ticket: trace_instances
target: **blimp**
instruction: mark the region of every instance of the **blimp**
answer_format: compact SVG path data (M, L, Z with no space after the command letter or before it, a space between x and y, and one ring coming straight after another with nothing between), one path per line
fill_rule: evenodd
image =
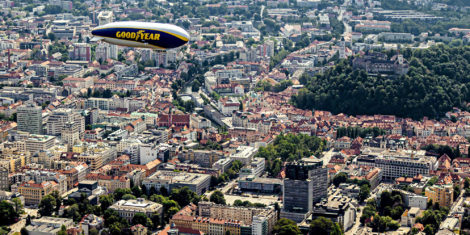
M125 22L114 22L99 26L93 29L92 32L93 37L90 41L103 41L112 44L123 46L132 47L149 48L159 50L165 50L179 47L187 43L190 37L188 32L178 26L170 24L145 22L138 22L129 21Z

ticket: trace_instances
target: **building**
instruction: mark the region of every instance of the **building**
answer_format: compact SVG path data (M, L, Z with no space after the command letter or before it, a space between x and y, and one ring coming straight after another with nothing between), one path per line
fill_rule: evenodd
M92 229L96 229L97 231L101 230L104 226L104 219L101 217L97 216L93 214L87 214L89 215L85 215L79 223L80 226L83 231L84 235L89 235L89 231Z
M380 183L382 179L382 173L383 171L379 168L371 166L365 165L357 166L359 165L352 164L350 165L349 165L344 169L341 171L347 173L348 176L350 180L366 180L370 183L371 187L371 190L375 189Z
M128 177L124 174L115 176L101 173L91 173L86 176L86 180L93 181L97 181L99 186L106 188L107 191L112 192L119 188L126 189L131 189L130 185L131 183L129 177Z
M277 220L277 216L275 210L272 208L258 208L242 207L238 207L216 204L212 202L200 202L198 205L198 215L203 217L214 218L229 220L236 220L241 221L248 225L253 224L254 221L259 222L260 218L256 219L254 218L257 216L266 218L266 228L269 234L271 233L275 224Z
M263 158L253 158L252 162L247 166L243 167L240 171L240 177L247 176L251 175L257 177L261 176L264 171L265 167L265 159Z
M407 73L409 68L408 62L404 59L403 55L399 54L395 55L390 58L388 58L386 54L380 53L370 53L360 57L353 58L353 69L363 69L372 74L390 74L403 75Z
M252 235L266 235L270 234L268 230L268 220L266 217L262 216L255 216L253 217L252 228Z
M216 162L220 160L221 159L225 158L225 155L223 151L211 150L196 150L191 149L187 150L183 150L178 156L179 160L182 161L186 161L200 165L202 167L211 168L214 164Z
M412 42L414 38L414 36L410 33L395 33L387 32L383 32L378 35L379 39L386 42Z
M420 154L416 154L405 152L386 152L382 153L376 153L364 154L360 156L355 159L357 165L361 166L366 165L376 167L382 169L382 180L394 180L399 177L413 177L420 174L425 176L429 174L436 162L436 158L431 156L426 156Z
M96 46L95 54L96 60L100 61L105 61L108 59L115 59L116 61L118 54L118 46L113 44L103 43L98 43L97 48Z
M91 204L94 205L98 205L99 203L99 197L100 195L104 195L108 193L107 189L105 187L99 186L97 181L86 180L82 180L78 185L78 190L70 194L69 194L68 198L71 199L75 199L75 201L79 201L81 198L84 193Z
M82 61L86 61L90 62L91 60L91 47L89 44L85 43L74 43L73 46L73 48L70 54L70 59L73 60Z
M409 209L405 210L401 217L400 224L405 227L413 227L417 218L421 215L421 211L420 208L416 207L412 207Z
M120 217L124 218L130 222L136 213L143 213L150 217L154 214L161 215L163 207L161 204L150 201L140 198L133 200L121 200L115 203L111 206L109 208L114 210L118 213Z
M258 149L254 147L248 146L239 146L234 153L230 155L230 158L234 161L238 160L238 161L242 162L243 165L248 165L250 164L252 160L254 155L257 153Z
M400 191L404 202L406 207L416 207L422 210L426 210L427 208L427 203L428 199L426 196L420 195L413 193L405 191Z
M144 226L140 224L136 224L138 225L135 225L130 228L133 235L147 235L147 228Z
M25 205L39 205L39 204L43 197L57 190L58 192L58 185L56 182L52 181L44 181L41 183L33 183L25 182L21 184L18 188L18 192L22 195L24 196L25 201Z
M8 173L9 175L9 170L5 167L0 166L0 190L8 190L9 188L9 180Z
M273 194L280 193L282 189L283 185L283 183L281 179L271 178L265 178L249 176L248 177L238 180L238 186L241 191L249 191L265 193Z
M48 217L40 217L42 218L32 219L30 225L26 226L26 229L29 235L55 235L60 231L62 226L64 226L68 229L74 226L74 221L71 219L66 218Z
M18 141L20 142L24 142L25 146L27 152L33 154L37 153L41 151L45 151L53 147L56 139L56 136L40 135L31 134L26 137L27 138L22 141Z
M72 146L80 141L80 134L78 130L78 128L76 128L75 122L67 122L63 128L61 134L61 138L63 142L69 146Z
M328 168L322 168L322 161L317 159L305 158L300 161L286 164L286 177L283 182L283 200L284 206L281 212L281 217L288 218L293 220L299 222L305 219L307 214L311 212L314 204L327 196L328 180Z
M352 199L346 196L340 195L330 197L315 205L312 214L312 219L319 217L323 217L328 218L337 223L345 230L347 230L352 227L355 223L356 219L357 210Z
M197 208L195 205L191 204L184 208L174 215L170 220L170 224L172 224L172 230L173 234L177 234L176 231L187 231L192 234L196 233L211 234L225 234L229 233L233 235L251 234L252 230L250 225L246 225L243 221L239 221L231 219L224 219L196 216L196 212Z
M170 221L177 229L182 230L188 229L200 231L206 234L226 234L228 233L237 235L248 234L261 234L263 235L272 234L273 229L277 219L277 214L273 208L259 208L237 207L216 204L211 202L200 202L198 206L191 204L187 206L174 215Z
M432 201L434 203L438 203L442 207L446 207L450 208L453 203L453 193L454 195L453 188L453 187L450 183L449 185L435 185L427 187L426 187L425 191L425 195L428 199L428 201Z
M112 11L101 11L98 15L99 26L100 25L104 25L110 23L114 21L114 15Z
M161 127L170 127L174 125L176 127L185 127L183 126L189 127L190 125L191 120L190 118L190 114L175 114L169 113L171 114L163 114L159 115L158 122L158 126Z
M0 161L0 166L7 170L7 175L8 177L8 173L13 173L17 171L31 162L31 155L29 152L9 151L4 151L7 149L4 149L1 156ZM3 171L2 174L4 174Z
M223 173L228 170L231 166L233 161L231 158L222 158L224 159L220 159L214 163L212 167L215 169L219 170L222 174Z
M17 130L27 132L33 134L42 134L42 109L34 103L32 102L26 102L25 104L17 108Z
M47 121L46 126L46 134L56 136L60 135L66 122L74 122L76 131L82 136L85 130L85 120L83 116L79 113L71 109L60 108L53 111L50 115Z
M183 172L163 171L158 171L153 174L147 178L143 180L142 184L146 186L147 189L151 189L153 186L157 191L162 187L166 188L169 193L172 189L177 188L186 187L200 195L207 191L210 185L210 181L211 175Z

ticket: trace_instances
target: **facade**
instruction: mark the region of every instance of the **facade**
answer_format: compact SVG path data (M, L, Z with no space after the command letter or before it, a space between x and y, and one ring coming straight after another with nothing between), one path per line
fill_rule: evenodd
M56 182L52 181L45 181L43 182L38 184L34 183L29 183L25 182L21 184L18 188L18 192L22 195L24 196L25 201L25 205L39 205L39 204L43 197L51 193L56 190L58 190L58 186Z
M251 225L256 224L257 229L260 231L265 231L270 235L277 220L277 216L275 210L272 208L260 208L238 207L223 205L216 204L212 202L200 202L198 205L198 215L203 217L214 218L229 220L241 221L247 225Z
M150 201L140 198L133 200L121 200L113 204L110 208L118 212L119 216L126 219L130 222L136 213L143 213L150 217L155 213L161 215L163 207L161 204Z
M428 201L432 201L434 203L438 203L442 207L446 207L450 208L453 203L453 194L454 194L453 190L453 186L450 184L448 185L435 185L428 187L426 187L425 191L425 195L428 199Z
M215 205L214 203L206 202L200 202L203 208L199 208L192 204L188 205L173 216L170 221L173 229L184 230L200 231L205 234L228 234L228 233L236 235L251 234L261 234L263 235L272 234L273 225L277 222L277 217L276 212L272 209L255 208L233 207L221 205ZM199 215L196 213L199 209Z
M383 179L388 180L393 180L399 177L413 177L419 174L424 175L429 175L431 169L432 171L436 161L436 157L416 155L415 156L401 155L380 155L363 155L359 156L356 160L357 164L361 166L366 165L377 167L382 170L382 175Z
M32 102L26 102L26 104L17 108L17 130L27 132L31 134L42 134L42 109L34 103Z

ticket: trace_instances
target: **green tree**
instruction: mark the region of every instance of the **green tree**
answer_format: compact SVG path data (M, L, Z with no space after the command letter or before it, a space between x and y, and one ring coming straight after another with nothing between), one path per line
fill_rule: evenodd
M132 194L136 197L141 197L143 193L140 187L136 185L135 186L131 188Z
M62 224L61 229L57 234L58 235L67 235L67 233L65 225L63 225Z
M95 228L91 228L89 231L89 235L99 235L99 231Z
M114 199L117 201L121 200L124 195L128 194L132 194L132 191L130 189L126 188L119 188L114 191Z
M24 212L23 209L23 205L20 199L21 198L14 198L10 201L12 201L14 205L15 211L18 214L22 214Z
M183 187L178 189L173 189L170 195L170 199L171 199L177 202L179 206L183 207L187 205L192 202L196 204L199 202L200 198L196 193L192 191L187 187Z
M50 194L54 197L56 203L55 206L54 210L57 214L62 204L62 200L63 201L61 196L59 192L58 191L54 191Z
M153 227L152 222L146 215L147 214L141 213L135 213L135 214L132 220L132 224L135 225L140 224L147 227Z
M360 187L359 197L359 201L362 202L369 197L370 191L370 187L366 184L365 184Z
M324 217L319 217L317 218L311 222L310 227L310 234L316 234L335 235L342 235L343 233L338 223L335 223L331 220Z
M340 185L338 184L345 183L347 181L348 177L346 173L345 172L342 172L338 173L338 174L334 176L333 180L333 184L337 187Z
M47 195L43 198L42 199L39 204L39 211L38 211L41 216L51 216L55 210L57 203L56 205L56 200L51 194Z
M15 210L12 204L4 200L0 202L0 225L9 225L15 222L15 221L19 216L19 215Z
M122 199L125 200L133 200L137 198L133 195L131 194L126 194L124 195L123 195Z
M280 218L276 223L273 230L273 233L279 235L297 235L302 233L295 222L289 219L284 218Z
M102 212L103 212L109 208L114 202L114 199L112 194L108 194L110 195L100 195L99 198L100 205Z
M210 197L210 201L215 203L218 204L226 205L226 201L225 200L224 195L221 191L217 190L213 192Z

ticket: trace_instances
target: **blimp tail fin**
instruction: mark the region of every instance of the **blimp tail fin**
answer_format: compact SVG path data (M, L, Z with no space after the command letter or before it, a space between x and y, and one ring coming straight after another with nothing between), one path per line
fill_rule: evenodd
M95 36L93 38L92 37L90 41L93 42L99 41L105 39L103 37Z

